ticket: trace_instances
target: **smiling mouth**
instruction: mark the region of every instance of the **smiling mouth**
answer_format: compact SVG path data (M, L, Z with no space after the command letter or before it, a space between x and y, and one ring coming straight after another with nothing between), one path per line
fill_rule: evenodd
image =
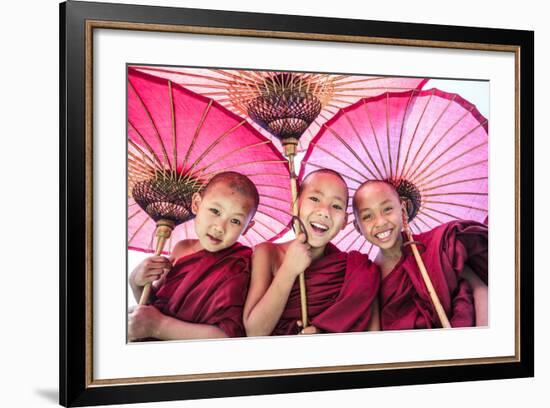
M390 238L392 230L390 229L389 229L376 234L375 235L376 238L381 241L386 241Z
M310 222L310 225L313 231L318 234L323 234L329 230L329 227L323 224L315 222Z

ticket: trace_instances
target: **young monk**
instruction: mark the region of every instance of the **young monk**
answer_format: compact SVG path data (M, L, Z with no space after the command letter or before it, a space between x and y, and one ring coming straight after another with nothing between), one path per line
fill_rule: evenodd
M243 318L247 334L251 336L268 335L285 335L305 333L361 331L378 328L378 314L376 308L376 297L380 280L378 269L369 261L367 256L354 252L348 254L340 251L330 242L345 226L347 221L348 190L345 182L339 174L331 170L323 169L309 174L302 183L299 196L299 216L307 234L299 233L295 240L280 244L265 242L255 248L252 260L252 274L249 292L245 305ZM311 326L301 328L301 307L298 275L305 271L308 311Z
M374 262L380 267L382 279L379 297L381 330L442 327L430 298L413 255L409 247L403 247L405 239L402 233L406 206L401 200L394 186L385 181L368 181L358 188L355 194L353 204L356 228L369 242L381 248ZM473 221L453 221L418 235L413 235L413 240L422 244L419 249L433 285L452 327L481 326L487 325L487 286L488 278L487 247L488 233L487 226Z
M250 265L251 249L236 242L240 235L245 233L255 224L252 220L259 203L259 197L256 187L247 177L235 172L224 172L213 177L202 193L195 193L192 198L192 211L195 216L194 225L198 239L180 241L175 245L170 258L155 256L147 258L135 268L130 277L130 285L137 302L139 301L144 286L151 281L154 294L151 306L139 306L129 315L128 334L130 340L153 338L164 340L232 337L245 336L242 320L242 314L250 277Z

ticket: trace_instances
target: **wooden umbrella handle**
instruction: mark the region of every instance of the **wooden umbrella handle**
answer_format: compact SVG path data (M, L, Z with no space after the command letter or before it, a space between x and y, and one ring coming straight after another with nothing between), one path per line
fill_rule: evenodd
M292 199L292 213L294 217L294 229L297 236L301 231L301 227L298 215L298 193L296 176L294 166L294 159L296 151L297 140L293 140L283 144L285 151L285 155L288 159L290 175L290 183ZM308 311L307 308L307 296L304 271L299 276L300 297L301 303L301 317L303 328L309 327Z
M435 290L432 283L427 271L424 263L421 256L415 243L411 243L410 246L418 266L427 289L440 321L443 328L452 328ZM408 236L409 240L412 241L412 237ZM407 230L407 235L411 234Z
M157 244L155 254L155 256L159 256L162 252L166 242L169 238L174 227L174 222L167 220L159 220L157 223L156 233L157 239ZM139 303L139 305L146 305L150 299L152 287L151 283L147 283L143 288Z

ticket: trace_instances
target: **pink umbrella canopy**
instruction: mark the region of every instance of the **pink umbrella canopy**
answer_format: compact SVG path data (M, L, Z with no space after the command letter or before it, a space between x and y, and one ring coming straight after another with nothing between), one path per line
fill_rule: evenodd
M443 223L458 219L472 220L484 222L488 215L488 122L472 104L455 94L451 94L435 89L430 90L388 93L372 98L362 99L353 105L341 110L328 122L324 125L312 141L302 163L300 178L319 168L330 168L340 173L347 182L352 196L359 186L367 180L386 180L392 182L407 203L412 231L416 233L427 231ZM352 203L350 198L348 226L332 241L343 250L358 250L374 257L377 251L353 227Z
M260 195L260 203L255 218L255 225L239 240L246 245L253 245L268 240L273 240L286 232L291 219L289 208L291 197L288 185L289 172L287 162L269 140L260 134L248 123L216 102L173 83L167 79L151 76L129 67L127 93L128 127L128 249L154 253L156 221L167 218L177 225L163 251L168 253L178 240L196 238L193 225L189 220L193 218L190 208L192 194L201 190L214 175L224 171L235 171L248 176L255 183Z
M422 78L386 77L376 76L270 71L203 68L134 66L137 70L170 80L198 93L214 99L233 112L246 119L261 133L272 140L282 151L279 139L289 136L299 139L298 151L305 151L310 141L319 130L321 125L332 117L338 110L351 104L362 98L373 96L390 91L403 91L422 88L428 79Z

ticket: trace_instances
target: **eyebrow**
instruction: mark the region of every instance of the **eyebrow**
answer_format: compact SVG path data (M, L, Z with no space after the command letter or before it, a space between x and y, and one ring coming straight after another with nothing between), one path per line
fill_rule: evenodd
M313 190L312 193L321 194L319 195L325 196L325 195L321 190L315 189L317 190ZM337 199L343 202L344 203L347 201L340 196L336 195L337 196L333 196L333 198Z

